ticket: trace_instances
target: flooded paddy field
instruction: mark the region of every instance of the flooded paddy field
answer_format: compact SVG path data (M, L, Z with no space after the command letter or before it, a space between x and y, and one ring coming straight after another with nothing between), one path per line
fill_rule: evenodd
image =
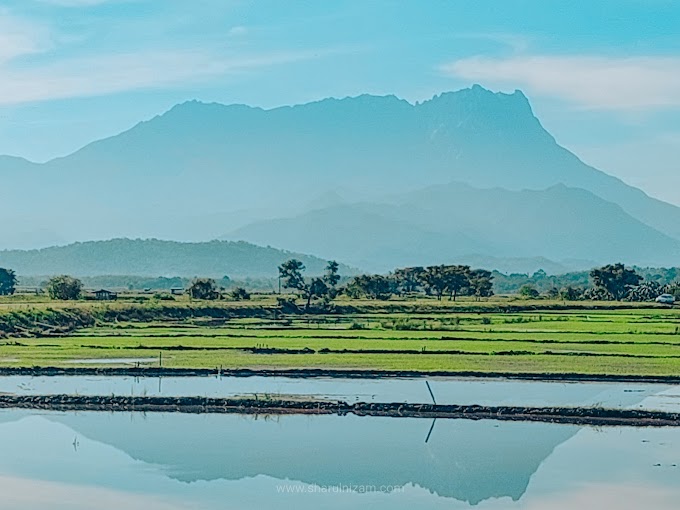
M251 376L247 377L133 377L98 376L1 376L0 381L0 394L15 395L57 395L61 394L89 396L163 396L225 398L241 396L274 398L282 396L352 402L401 403L428 404L433 402L433 396L437 404L497 406L520 406L595 407L680 412L680 385L627 382L561 382L523 381L502 379L450 378L445 377L370 379L317 377L309 378Z
M455 420L399 419L349 416L269 416L68 412L1 410L0 415L0 481L5 509L30 510L37 508L174 510L196 508L207 510L288 508L457 509L597 509L601 508L675 510L680 493L680 428L587 427L538 423Z

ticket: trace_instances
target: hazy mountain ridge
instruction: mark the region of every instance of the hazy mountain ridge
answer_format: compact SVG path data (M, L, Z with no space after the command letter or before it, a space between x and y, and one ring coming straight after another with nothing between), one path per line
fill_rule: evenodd
M493 93L478 86L456 92L448 92L414 105L393 96L360 96L271 109L186 102L117 136L95 142L70 155L39 165L18 158L0 157L0 174L11 191L0 203L0 248L45 245L76 240L130 237L201 240L219 237L262 219L319 218L325 196L337 207L347 207L332 195L340 187L349 202L366 201L351 217L335 219L335 227L354 225L354 236L348 237L346 250L363 256L352 259L385 268L418 253L418 245L436 245L436 252L497 257L546 257L558 260L572 258L594 260L611 256L611 251L592 254L590 244L606 237L619 249L614 258L639 263L663 264L677 256L675 240L680 239L680 210L589 166L558 145L533 114L529 101L519 90L512 94ZM610 223L602 230L577 210L572 213L581 220L579 227L591 226L592 236L568 237L572 222L565 211L544 207L533 221L551 222L554 235L532 236L520 236L535 252L488 234L472 221L452 229L422 222L430 208L426 197L403 204L385 204L371 197L405 194L434 185L442 187L453 180L477 188L504 188L513 192L545 189L558 185L585 190L621 208L620 212L605 206ZM510 224L528 209L513 202L503 208L493 199L484 205L492 217L482 224L502 235L510 231L492 223ZM368 250L352 243L377 236L377 229L362 229L361 213L381 224L382 237L404 238L399 245L384 239ZM276 236L270 239L258 238L258 243L287 246ZM323 245L310 245L306 253L326 253ZM563 207L579 201L572 190ZM595 199L581 198L594 207ZM462 212L453 215L460 224ZM343 259L341 250L333 258ZM442 240L443 231L452 236Z
M383 271L400 266L418 264L492 262L487 255L492 254L496 264L488 267L503 270L508 264L498 258L525 258L526 269L537 255L557 261L579 259L591 263L575 267L582 268L613 260L665 265L672 264L680 255L680 243L633 218L615 204L606 201L585 190L558 185L541 191L511 191L500 188L480 189L461 183L453 183L390 197L384 204L356 203L313 211L291 218L257 222L230 233L226 238L247 240L256 243L267 242L275 246L322 255L335 252L340 259L360 267ZM563 263L564 267L575 268L573 263Z
M222 277L275 277L278 273L278 265L291 258L297 258L306 265L308 274L322 274L327 261L307 255L266 247L257 246L244 242L215 241L204 243L183 243L151 239L147 240L116 239L108 241L87 242L36 250L0 251L0 267L11 267L22 276L59 274L63 273L84 276L113 275L187 277L201 276ZM340 270L345 274L353 274L354 270L342 265Z

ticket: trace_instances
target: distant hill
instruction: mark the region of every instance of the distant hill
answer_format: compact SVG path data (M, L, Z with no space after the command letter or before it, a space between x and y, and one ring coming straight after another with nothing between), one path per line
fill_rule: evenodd
M461 183L452 183L389 197L379 204L356 203L316 210L291 218L257 222L228 234L227 239L240 239L323 256L334 254L340 259L363 268L381 271L405 265L457 262L506 271L530 272L540 268L556 273L591 267L596 264L617 261L650 265L673 265L680 257L680 242L642 223L618 206L584 190L557 185L545 190L511 191L499 188L480 189Z
M432 263L445 260L452 255L491 249L474 239L463 234L444 236L423 226L411 224L393 216L386 208L368 204L353 204L314 210L296 217L258 222L231 233L225 238L237 240L268 239L268 243L275 246L306 246L316 254L337 253L340 260L352 260L352 264L363 269L378 271L387 271L402 265Z
M10 267L23 276L39 275L70 274L80 276L121 275L184 277L204 276L220 278L226 275L232 278L257 277L275 277L278 273L278 265L291 258L297 258L307 266L307 274L318 275L323 273L326 261L315 257L242 242L215 241L204 243L184 243L156 240L114 239L116 240L80 243L37 250L0 251L0 267ZM355 272L346 266L341 266L341 273L350 274Z
M671 265L680 260L680 210L587 165L557 143L536 118L526 97L519 91L507 95L475 87L446 93L414 105L393 96L360 96L271 109L188 102L116 136L89 144L71 155L38 165L19 158L0 157L0 177L4 191L0 206L0 249L33 248L89 239L152 238L199 241L225 236L340 260L371 270L386 270L398 265L473 260L516 261L520 259L550 259L567 269L616 260L645 265ZM148 252L131 252L127 261L118 262L104 258L111 267L132 266L138 271L168 274L178 263L171 255L158 266L144 258ZM65 255L57 267L40 256L22 258L36 261L30 270L43 272L65 266L82 271L103 271L104 263L93 258L83 270ZM199 255L193 265L183 257L181 271L201 273L212 267ZM258 270L269 274L273 263ZM49 264L41 270L38 260ZM251 270L245 264L236 271Z

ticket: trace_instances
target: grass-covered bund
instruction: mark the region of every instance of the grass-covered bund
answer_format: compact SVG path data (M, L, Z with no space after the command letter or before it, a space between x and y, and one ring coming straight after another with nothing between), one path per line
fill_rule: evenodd
M141 366L172 368L275 369L307 368L412 371L555 374L590 374L680 376L680 309L647 304L510 300L499 298L483 301L438 302L430 299L378 301L340 300L328 311L310 314L284 313L273 297L234 303L175 302L98 304L91 302L63 303L27 301L14 298L0 301L0 367L74 367L103 366L94 359L157 359Z

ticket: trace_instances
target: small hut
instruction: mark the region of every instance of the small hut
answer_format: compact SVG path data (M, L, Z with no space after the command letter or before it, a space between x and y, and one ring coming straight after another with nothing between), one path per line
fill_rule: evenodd
M103 301L107 301L116 300L118 296L116 292L110 291L105 289L101 289L93 292L96 300Z

